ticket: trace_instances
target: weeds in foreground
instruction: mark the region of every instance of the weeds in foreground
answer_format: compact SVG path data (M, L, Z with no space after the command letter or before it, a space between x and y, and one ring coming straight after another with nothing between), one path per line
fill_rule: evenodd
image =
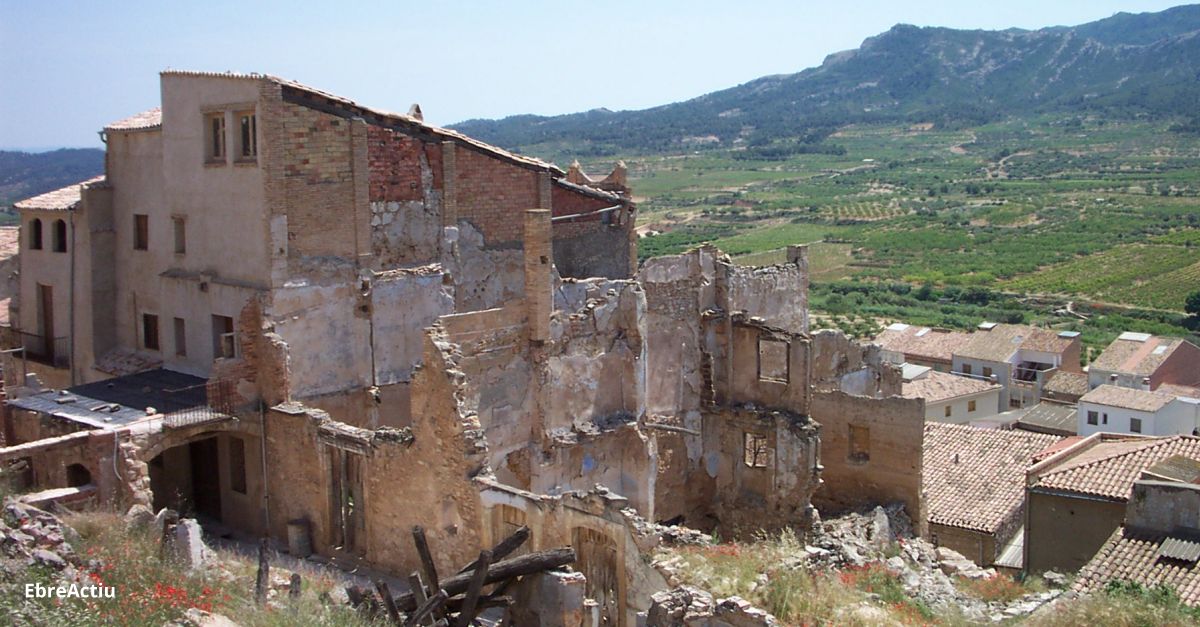
M112 513L89 512L69 515L63 520L81 536L74 547L85 560L93 564L86 574L87 582L116 588L112 598L26 599L24 593L25 583L56 584L53 571L31 568L12 580L0 582L0 616L6 616L12 624L107 626L160 625L180 618L191 608L229 616L245 627L281 627L285 625L308 625L334 627L363 627L371 624L347 607L327 604L320 598L337 584L333 579L316 571L302 573L304 585L301 597L280 608L261 607L253 601L254 569L244 557L219 552L224 568L202 572L190 572L170 557L160 555L158 533L149 529L128 529L120 516Z

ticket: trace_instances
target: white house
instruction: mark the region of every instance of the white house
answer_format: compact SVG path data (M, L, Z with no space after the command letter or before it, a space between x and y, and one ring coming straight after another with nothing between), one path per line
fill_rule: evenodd
M997 413L998 401L1002 386L990 382L938 372L927 367L907 364L903 367L904 379L902 385L902 395L906 398L919 398L925 400L926 420L932 422L964 424L983 418L993 416Z
M1153 391L1104 384L1090 391L1078 400L1078 435L1085 436L1100 432L1155 435L1194 435L1200 425L1200 400Z
M995 412L1036 405L1042 396L1042 387L1056 371L1081 372L1079 361L1081 343L1077 332L1049 330L1025 325L1001 324L986 322L980 325L967 344L954 352L952 362L952 374L998 383L1001 387Z

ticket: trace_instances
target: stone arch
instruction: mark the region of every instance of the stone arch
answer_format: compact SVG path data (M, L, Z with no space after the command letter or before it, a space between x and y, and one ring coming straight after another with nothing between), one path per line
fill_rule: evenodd
M75 463L67 466L66 471L67 485L70 487L78 487L90 484L92 483L92 473L84 464Z
M41 250L43 247L43 226L42 222L39 218L35 218L30 221L30 230L29 235L28 248L32 250Z

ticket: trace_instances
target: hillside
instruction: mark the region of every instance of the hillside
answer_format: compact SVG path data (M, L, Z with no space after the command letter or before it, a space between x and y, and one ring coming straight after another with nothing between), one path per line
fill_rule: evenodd
M62 149L39 153L0 151L0 208L8 209L15 202L28 197L49 191L96 176L104 171L104 152L99 149L87 148L83 149Z
M499 120L470 120L454 126L463 132L511 149L566 142L581 155L602 155L633 151L661 151L687 145L721 147L745 143L752 147L771 146L770 152L836 152L836 147L813 148L837 127L852 123L932 122L942 127L975 125L1017 114L1057 112L1102 112L1123 117L1147 114L1154 116L1195 115L1194 103L1200 100L1200 4L1144 14L1118 14L1103 20L1072 27L1052 27L1031 31L1012 29L1002 31L960 30L900 25L864 41L858 49L829 55L821 66L793 74L762 77L739 86L678 103L645 110L613 112L603 109L554 117L517 116Z

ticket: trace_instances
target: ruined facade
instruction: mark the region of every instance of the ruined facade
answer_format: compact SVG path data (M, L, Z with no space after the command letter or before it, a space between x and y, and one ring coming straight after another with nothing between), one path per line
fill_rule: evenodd
M66 368L21 343L5 356L6 418L0 461L27 460L32 487L70 489L71 498L182 509L236 531L299 543L318 552L405 574L420 563L404 531L423 526L439 567L462 564L518 527L531 527L530 550L572 545L593 612L614 624L631 625L666 583L641 557L655 542L644 523L667 520L734 537L787 527L805 530L814 518L813 502L833 510L899 499L921 521L923 401L900 398L900 370L838 333L808 330L806 248L789 248L788 263L762 268L739 267L710 246L636 266L635 214L621 165L603 180L495 148L412 117L378 111L295 83L267 76L164 72L162 108L107 126L107 176L54 197L26 200L22 213L57 211L69 217L73 244L57 258L68 281L38 284L71 296L64 324L53 298L54 329L69 329ZM37 335L37 298L23 289L15 308L18 331Z

